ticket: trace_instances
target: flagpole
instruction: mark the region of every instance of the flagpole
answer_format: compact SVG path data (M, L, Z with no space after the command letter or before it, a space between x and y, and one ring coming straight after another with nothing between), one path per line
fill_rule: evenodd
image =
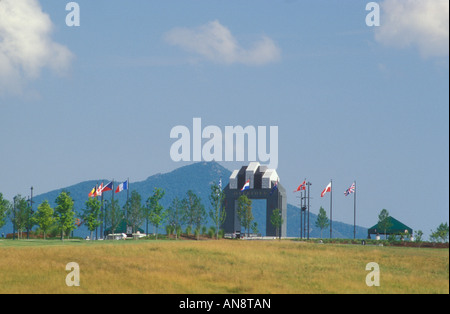
M125 216L126 218L127 223L128 223L128 219L129 205L129 195L130 185L129 178L127 178L127 211Z
M356 181L354 181L355 186L354 197L354 239L356 239Z
M98 182L97 182L95 195L96 195L95 197L98 202ZM98 226L96 226L95 231L95 239L98 240Z
M101 191L101 213L103 217L105 217L103 205L103 191ZM103 229L103 223L101 223L100 228L100 234L102 239L104 238ZM102 188L103 190L103 187Z
M303 239L303 208L302 199L303 201L302 195L302 191L300 188L300 239Z
M129 197L130 183L129 178L127 178L127 202L128 204Z
M303 234L305 239L309 239L309 236L307 227L309 223L309 219L307 209L307 197L306 182L305 184L304 195L303 199L304 197L303 209L304 207L303 214Z
M112 186L111 193L112 191L111 202L111 206L110 210L112 211L114 207L113 208L114 204L113 205L114 197L114 179L112 179L111 184L112 182ZM105 226L105 232L106 230L106 212L105 215L105 222L104 220ZM111 233L113 233L116 231L111 229Z
M111 193L112 191L111 204L111 208L113 208L114 194L115 190L114 189L114 178L112 181L112 188Z
M330 188L331 186L330 193L331 191L330 196L330 240L332 237L332 193L333 189L332 184L332 178L330 181L331 185Z
M308 213L308 229L307 238L309 241L310 229L309 219L310 213L310 187L311 183L309 182L305 183L308 185L308 195L307 199L308 201L307 205ZM306 189L305 191L305 197L306 195Z

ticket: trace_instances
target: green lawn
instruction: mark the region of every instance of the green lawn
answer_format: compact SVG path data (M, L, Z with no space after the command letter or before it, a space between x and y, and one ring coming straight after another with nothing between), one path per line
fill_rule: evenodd
M436 249L305 243L287 240L275 241L212 240L204 241L130 240L124 241L44 240L0 240L0 293L214 293L235 293L254 294L277 293L430 293L449 294L449 249ZM68 287L64 281L69 273L65 268L69 262L77 262L80 268L80 286ZM365 266L371 262L378 263L380 270L380 286L367 287L366 276L370 273Z

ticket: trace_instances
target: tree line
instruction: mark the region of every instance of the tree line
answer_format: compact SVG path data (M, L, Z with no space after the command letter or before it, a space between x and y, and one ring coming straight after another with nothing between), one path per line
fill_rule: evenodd
M429 235L430 242L448 242L449 228L448 223L442 223L434 230L430 230L430 237ZM381 233L385 235L385 239L387 239L387 231L392 227L392 223L389 218L390 218L390 214L386 209L382 209L378 216L378 224L377 224L380 229ZM322 238L322 233L323 229L329 227L329 220L327 216L326 212L323 207L320 207L319 212L315 224L316 227L320 229L321 235L320 237ZM417 230L414 235L415 242L423 242L423 230ZM395 234L391 235L391 238L394 239L398 236L402 239L408 236L406 233Z
M47 199L37 206L37 210L33 213L29 201L20 195L15 195L12 202L6 200L0 192L0 229L4 226L8 218L13 225L13 237L23 238L23 230L31 231L34 226L38 226L45 239L49 231L57 232L63 241L65 236L69 237L72 231L84 224L90 232L90 238L93 239L93 233L102 225L113 234L124 220L131 227L134 234L145 221L147 235L149 223L155 228L156 239L160 227L166 222L166 234L175 234L176 239L181 235L183 225L187 234L194 233L199 238L200 232L206 223L208 216L213 223L212 229L215 237L219 238L220 227L225 220L226 216L224 205L225 196L220 186L213 183L210 190L208 213L201 199L192 190L188 190L184 198L175 197L166 209L160 203L166 192L160 188L154 188L153 194L143 203L141 195L134 189L124 206L120 207L118 200L104 201L103 206L97 198L89 198L85 203L80 214L75 213L74 202L68 191L62 191L55 200L56 205L53 209ZM252 213L252 201L242 194L237 201L237 213L244 231L258 233L258 228ZM436 230L430 230L430 242L448 242L449 227L447 223L441 223ZM271 215L270 220L278 235L283 223L280 209L275 209ZM315 225L321 231L329 226L329 221L325 211L321 206ZM390 228L389 213L384 208L379 215L378 227L384 231ZM419 229L415 234L415 242L423 242L423 232Z
M167 208L162 207L161 201L165 194L165 190L161 188L154 188L153 194L143 203L141 195L133 189L125 204L121 207L118 200L104 200L103 205L98 198L92 197L87 200L79 213L75 212L74 201L67 190L63 190L54 201L56 205L53 209L47 199L37 206L37 210L33 211L28 200L20 195L15 195L12 202L5 200L0 192L0 228L4 226L8 218L13 225L13 237L23 238L23 232L27 230L27 236L34 226L38 226L37 231L43 234L45 240L48 234L57 232L62 240L67 237L76 229L83 225L90 231L90 238L93 239L93 233L101 226L111 234L116 233L120 224L124 222L132 228L132 232L136 233L141 226L145 223L147 235L149 224L154 227L156 238L158 237L160 227L165 223L167 234L174 234L176 239L180 236L184 225L186 234L194 233L198 240L201 230L204 231L208 216L213 225L210 229L218 240L221 226L226 219L225 204L225 195L220 186L214 183L210 186L209 205L207 211L200 197L191 190L187 191L184 198L174 197ZM238 199L237 213L243 227L248 232L258 233L257 223L253 221L252 202L245 194ZM272 214L271 221L278 233L283 222L280 209L275 209Z
M78 215L75 210L74 201L68 191L63 190L54 201L56 205L53 209L47 199L37 206L37 210L33 212L29 201L20 195L14 196L13 202L6 200L0 192L0 228L4 226L8 218L13 225L13 237L23 238L24 230L31 231L34 226L38 226L38 230L43 233L45 239L49 231L57 230L62 240L70 235L72 231L83 225L90 231L90 239L100 226L104 226L111 233L115 233L118 229L120 224L124 222L131 227L134 234L145 222L147 235L149 224L153 225L157 239L159 229L163 224L167 223L166 231L179 237L184 225L188 234L194 232L198 238L201 230L207 222L208 214L212 221L215 238L219 238L220 227L225 219L224 201L225 197L221 187L214 183L211 186L211 193L209 197L209 206L207 211L200 197L191 190L187 191L184 198L175 197L166 209L160 203L165 194L164 189L154 188L153 194L143 203L141 195L133 189L124 206L120 207L118 200L104 200L103 205L97 197L88 198Z

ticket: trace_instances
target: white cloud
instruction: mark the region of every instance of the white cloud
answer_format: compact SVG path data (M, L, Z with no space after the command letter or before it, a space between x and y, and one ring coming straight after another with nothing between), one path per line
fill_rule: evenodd
M386 0L380 4L382 9L381 16L381 26L376 28L375 39L381 43L391 46L402 48L411 46L415 46L424 57L449 56L449 4L448 0Z
M9 92L15 94L20 92L26 81L38 78L42 69L47 67L58 73L62 73L68 66L72 57L72 53L64 46L55 42L51 38L51 34L53 25L48 15L43 12L38 0L0 0L0 94Z
M185 50L196 53L214 62L227 64L240 63L248 65L261 65L275 61L280 58L280 50L272 40L266 36L262 36L260 40L253 43L248 49L242 48L228 28L222 25L216 20L193 29L185 28L175 28L165 34L165 40L170 44L178 46Z

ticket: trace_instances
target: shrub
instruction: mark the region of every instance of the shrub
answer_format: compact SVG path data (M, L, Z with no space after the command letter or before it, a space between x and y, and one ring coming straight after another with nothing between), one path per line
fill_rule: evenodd
M215 234L215 228L211 227L208 229L208 235L210 238L214 238Z

